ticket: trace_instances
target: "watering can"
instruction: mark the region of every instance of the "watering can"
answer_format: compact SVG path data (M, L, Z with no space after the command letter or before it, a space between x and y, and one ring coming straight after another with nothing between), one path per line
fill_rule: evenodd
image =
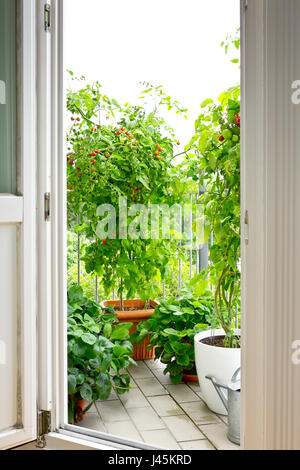
M209 375L205 377L211 381L223 404L228 412L228 439L232 442L236 444L240 445L240 367L234 374L229 384L225 385L217 383L217 381L215 377ZM227 389L227 395L223 392Z

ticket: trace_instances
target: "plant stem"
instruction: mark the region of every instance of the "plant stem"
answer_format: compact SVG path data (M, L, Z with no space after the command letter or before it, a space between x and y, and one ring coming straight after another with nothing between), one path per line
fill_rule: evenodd
M120 286L121 287L120 294L120 310L123 311L124 311L124 307L123 292L123 280L121 277Z

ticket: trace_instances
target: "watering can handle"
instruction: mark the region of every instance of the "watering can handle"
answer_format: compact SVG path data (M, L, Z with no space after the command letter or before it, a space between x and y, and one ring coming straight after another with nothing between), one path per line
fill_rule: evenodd
M231 380L233 383L237 381L237 378L240 373L241 368L238 368L234 374Z
M228 387L224 385L220 384L218 384L214 376L207 375L206 378L207 379L211 381L224 406L227 411L228 411L228 402L227 398L222 389L224 389L228 390Z

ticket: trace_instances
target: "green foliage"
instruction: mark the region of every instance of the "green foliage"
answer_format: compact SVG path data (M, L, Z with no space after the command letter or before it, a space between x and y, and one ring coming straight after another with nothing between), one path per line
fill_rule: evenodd
M156 308L154 314L145 322L139 324L136 333L131 334L131 340L136 344L140 343L144 338L150 334L150 342L149 349L156 345L155 353L155 357L161 361L166 367L163 374L169 373L172 381L176 384L181 382L184 370L194 373L195 366L194 349L194 337L196 333L208 328L210 323L213 309L213 298L211 292L207 291L202 297L198 299L194 297L192 293L187 291L182 291L182 295L178 299L172 298L168 302L162 301Z
M68 382L69 404L69 421L75 421L79 418L76 414L76 401L84 399L89 403L85 411L98 399L107 400L113 387L119 395L130 390L130 376L126 371L130 364L135 364L134 360L130 357L133 353L133 348L129 338L129 330L132 325L131 323L118 323L115 313L103 313L98 303L87 299L83 294L82 287L74 286L68 289Z
M201 284L201 288L205 287L205 278L214 286L216 323L220 324L225 331L228 345L233 346L232 333L234 313L239 309L240 297L240 272L238 268L240 257L240 114L240 90L238 86L221 94L219 102L214 104L210 99L203 103L203 110L195 124L195 135L188 146L190 152L183 166L187 167L187 176L200 175L200 183L206 189L200 200L204 207L204 215L207 226L206 232L207 241L213 232L213 243L210 250L210 256L211 264L206 271L197 276L194 281L194 285Z
M225 40L221 44L222 48L223 46L226 54L228 54L229 50L232 49L236 52L240 50L240 28L238 28L234 35L227 35ZM239 64L240 62L240 57L235 58L231 59L231 62L235 64Z
M85 271L99 277L105 293L116 289L122 300L124 291L129 299L137 294L144 299L157 296L161 283L161 279L165 277L167 265L176 255L177 242L163 239L156 240L140 238L136 240L128 234L127 240L121 240L119 236L123 229L120 221L119 206L119 196L125 197L129 204L167 204L168 206L185 201L188 196L187 184L179 170L173 165L174 153L177 144L173 132L157 111L161 105L184 115L186 110L164 93L161 87L150 87L142 92L140 106L121 105L115 100L101 94L101 85L97 82L92 85L88 85L76 92L68 91L67 106L72 115L72 125L68 134L68 209L69 225L85 237L81 258L85 265ZM117 221L114 239L99 239L97 228L99 220L97 209L100 204L111 204L116 210ZM102 112L114 118L114 124L97 124L98 117ZM151 96L157 98L152 109L142 106L143 102ZM139 214L128 217L129 223L135 222L139 225ZM77 216L80 216L80 225L76 227Z

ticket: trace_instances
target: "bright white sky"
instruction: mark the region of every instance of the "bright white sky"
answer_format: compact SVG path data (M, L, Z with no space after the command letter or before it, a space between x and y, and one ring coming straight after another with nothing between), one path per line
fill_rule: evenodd
M135 99L140 89L137 84L141 81L148 81L155 85L163 85L165 91L188 108L191 119L187 121L175 119L170 120L178 135L178 139L186 144L193 133L195 120L200 113L200 103L207 98L216 98L222 91L239 82L239 69L237 65L230 62L230 56L225 56L224 49L219 46L228 33L233 35L239 26L239 0L150 0L65 0L66 8L66 68L71 70L77 75L85 75L88 81L98 80L103 86L103 91L123 103Z

